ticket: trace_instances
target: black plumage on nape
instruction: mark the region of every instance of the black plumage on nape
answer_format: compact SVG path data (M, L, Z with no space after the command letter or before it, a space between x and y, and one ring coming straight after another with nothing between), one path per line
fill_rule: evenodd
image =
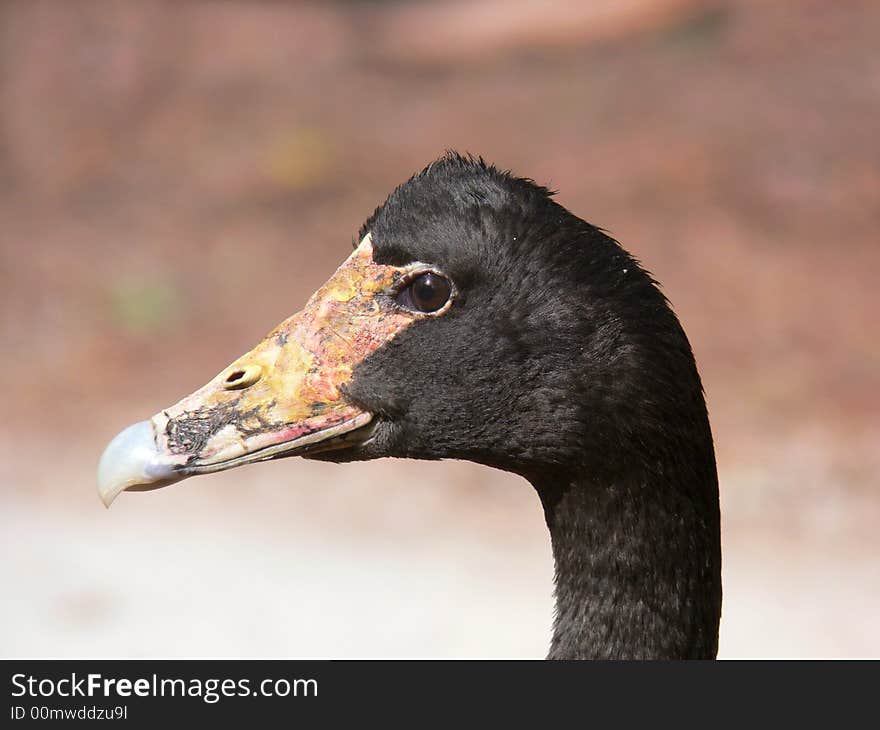
M460 294L446 316L407 330L358 366L346 394L382 418L372 441L356 452L329 455L338 460L384 456L466 459L520 474L531 482L542 499L555 557L557 611L550 657L710 657L716 654L721 597L718 489L713 444L700 380L687 337L657 284L616 241L556 203L547 189L474 159L451 152L396 189L363 226L360 237L371 233L376 262L399 265L421 260L435 266L454 282Z

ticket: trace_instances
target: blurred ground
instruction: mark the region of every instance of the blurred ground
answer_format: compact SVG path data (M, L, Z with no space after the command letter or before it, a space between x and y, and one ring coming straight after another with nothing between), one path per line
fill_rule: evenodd
M609 230L659 277L691 337L706 387L717 446L723 499L725 604L721 638L722 656L880 656L876 608L880 593L880 374L876 273L880 267L879 5L869 2L604 2L336 3L7 0L0 7L0 297L6 385L0 434L1 652L5 656L543 656L552 610L550 552L538 502L525 481L469 465L386 462L341 467L292 461L249 467L147 495L126 495L107 513L93 491L95 461L112 434L205 382L301 304L344 257L361 222L394 186L449 147L472 152L557 188L562 204Z

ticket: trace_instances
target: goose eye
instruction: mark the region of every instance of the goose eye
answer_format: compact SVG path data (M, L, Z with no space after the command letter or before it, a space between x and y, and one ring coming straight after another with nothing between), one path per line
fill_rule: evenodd
M428 272L418 276L407 285L397 296L398 303L406 308L427 313L435 312L441 309L447 302L451 295L451 286L448 280L440 275L432 272Z

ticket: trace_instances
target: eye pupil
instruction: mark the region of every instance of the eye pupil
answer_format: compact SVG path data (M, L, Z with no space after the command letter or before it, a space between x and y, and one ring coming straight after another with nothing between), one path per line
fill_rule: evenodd
M414 309L423 312L434 312L442 308L449 299L451 292L451 287L447 279L432 272L428 272L419 276L413 280L405 292Z

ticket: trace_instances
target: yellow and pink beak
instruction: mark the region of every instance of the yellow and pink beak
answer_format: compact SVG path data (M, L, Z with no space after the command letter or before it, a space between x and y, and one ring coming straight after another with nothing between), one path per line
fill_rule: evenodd
M251 462L346 447L368 435L372 414L346 401L341 391L358 364L420 316L394 305L394 289L410 268L375 264L369 233L328 282L313 295L303 310L281 323L255 348L232 363L205 386L149 419L128 427L113 439L101 457L98 469L98 491L106 507L124 490L137 491L162 487L192 475L220 471Z

